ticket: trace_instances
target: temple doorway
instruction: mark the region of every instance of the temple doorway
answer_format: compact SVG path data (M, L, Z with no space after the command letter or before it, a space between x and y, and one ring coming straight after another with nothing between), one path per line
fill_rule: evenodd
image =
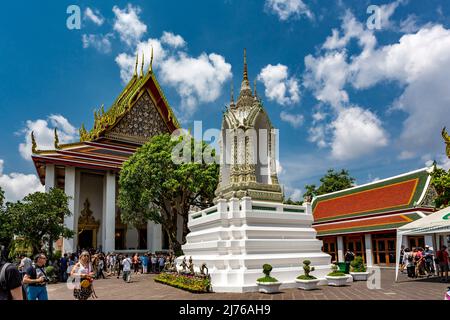
M82 249L86 249L93 248L93 230L84 230L79 234L78 239L79 247Z
M99 227L99 222L93 217L93 213L90 209L90 204L87 198L84 203L84 207L78 220L78 248L83 249L97 249L97 234Z

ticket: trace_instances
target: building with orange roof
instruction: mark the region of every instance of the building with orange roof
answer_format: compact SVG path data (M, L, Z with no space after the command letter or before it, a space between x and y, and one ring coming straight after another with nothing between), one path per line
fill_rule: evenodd
M395 266L396 232L397 228L430 214L435 211L433 201L436 196L436 192L430 184L433 167L428 167L385 179L339 191L315 197L312 202L314 221L313 227L317 230L317 235L323 242L323 251L329 253L333 260L342 262L346 250L350 249L357 255L362 256L368 266L377 265ZM419 236L404 238L403 243L409 247L424 247L426 244L432 246L433 241L430 237Z

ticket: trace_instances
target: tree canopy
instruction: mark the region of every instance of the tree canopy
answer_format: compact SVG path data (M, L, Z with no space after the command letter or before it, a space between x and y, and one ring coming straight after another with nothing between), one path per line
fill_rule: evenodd
M207 164L202 160L198 162L189 161L180 163L173 161L172 154L182 140L173 140L170 135L166 134L154 137L135 152L124 164L120 173L118 203L121 210L121 218L123 222L139 226L149 220L162 224L163 230L168 235L170 249L177 251L182 247L177 238L177 219L180 215L184 220L183 234L183 240L188 232L187 225L189 211L192 205L202 208L210 206L214 197L214 192L218 183L219 166L215 163ZM209 147L206 143L200 142L201 152L207 152ZM191 151L199 143L194 143L193 139L189 139Z
M40 251L44 244L48 244L51 252L53 241L60 237L69 238L73 237L74 232L64 226L64 218L71 215L68 205L68 197L61 189L53 188L48 193L36 192L28 195L21 201L14 203L7 203L4 215L4 218L8 225L10 231L16 236L23 241L23 244L32 246L34 254Z
M350 176L348 170L343 169L339 172L333 169L329 169L325 175L320 179L321 185L317 188L315 184L309 185L305 185L305 191L304 197L308 196L312 197L329 193L345 189L352 187L355 180L354 178Z
M435 189L438 195L435 200L435 204L436 208L442 208L446 207L450 205L450 169L446 172L443 168L435 168L431 175L432 177L431 184Z

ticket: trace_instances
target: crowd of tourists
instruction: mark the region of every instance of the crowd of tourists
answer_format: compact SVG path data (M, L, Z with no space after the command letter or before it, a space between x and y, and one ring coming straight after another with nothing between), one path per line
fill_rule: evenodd
M3 251L0 266L0 300L48 300L47 284L56 278L60 281L72 284L74 299L83 300L96 296L93 284L93 280L104 279L113 277L122 278L124 282L130 283L133 274L161 273L167 260L172 258L172 254L162 252L150 253L105 253L91 250L83 250L70 254L65 254L59 259L48 261L46 253L40 253L32 259L24 255L19 256L16 262L8 263ZM56 272L52 278L45 269L51 265Z
M409 278L430 277L434 275L438 275L441 282L448 282L449 264L449 254L445 245L444 245L435 253L432 247L425 246L425 249L421 247L409 248L402 247L400 258L400 269L403 274L405 269Z

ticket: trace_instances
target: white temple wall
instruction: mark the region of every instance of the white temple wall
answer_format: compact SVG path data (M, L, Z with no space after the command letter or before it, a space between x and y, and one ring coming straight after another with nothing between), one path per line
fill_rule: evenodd
M83 210L86 197L90 203L90 209L92 210L94 218L101 223L97 235L97 248L102 244L102 224L103 198L103 175L96 174L85 172L80 172L80 191L78 211ZM75 222L78 223L78 220Z

